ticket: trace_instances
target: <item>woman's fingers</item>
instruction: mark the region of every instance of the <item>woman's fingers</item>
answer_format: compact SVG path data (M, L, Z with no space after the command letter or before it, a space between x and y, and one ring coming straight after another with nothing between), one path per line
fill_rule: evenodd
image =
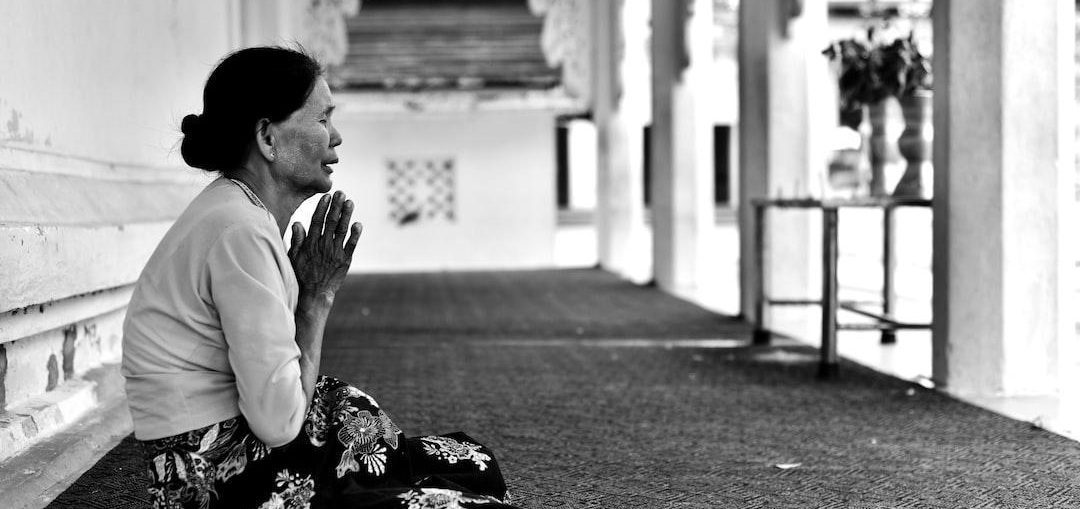
M309 232L305 233L298 223L293 225L293 242L289 252L290 258L299 253L300 245L305 245L307 249L321 252L336 258L335 251L344 248L350 260L363 227L358 223L354 223L351 229L352 233L349 238L345 239L350 230L349 224L355 205L351 200L347 200L344 193L336 190L332 195L328 194L321 196L312 218Z
M301 245L302 245L305 235L304 228L300 222L294 222L292 226L292 239L288 256L293 259L299 251Z
M313 214L310 225L310 234L317 237L322 235L324 224L331 198L329 194L324 194L320 199Z
M360 221L352 224L350 237L346 240L344 248L347 262L351 261L355 248L362 233L363 227Z
M337 191L333 193L330 206L326 218L325 226L322 235L322 241L329 247L333 241L335 232L341 216L341 212L344 200L344 193Z
M334 231L334 246L341 246L345 240L345 236L349 229L349 224L354 208L354 203L350 200L345 200L342 209L341 215Z

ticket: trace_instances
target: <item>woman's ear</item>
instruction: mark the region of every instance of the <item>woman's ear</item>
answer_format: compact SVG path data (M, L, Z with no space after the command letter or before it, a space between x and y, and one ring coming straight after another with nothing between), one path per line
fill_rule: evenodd
M275 141L271 123L268 119L264 118L257 121L256 128L255 138L260 152L267 160L273 162L276 158Z

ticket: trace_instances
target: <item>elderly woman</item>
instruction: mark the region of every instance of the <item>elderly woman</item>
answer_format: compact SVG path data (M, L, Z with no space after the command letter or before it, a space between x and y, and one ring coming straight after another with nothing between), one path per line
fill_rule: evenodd
M332 122L333 98L317 62L300 51L265 47L240 50L221 61L205 83L203 114L184 117L181 153L188 165L221 174L198 195L162 239L137 282L124 327L123 369L136 437L144 446L151 483L149 489L155 507L301 508L322 507L434 509L468 507L507 507L505 484L491 452L463 434L408 439L369 395L339 380L318 375L324 328L337 292L345 277L362 228L350 222L354 206L341 192L321 196L307 232L299 223L292 224L290 249L286 252L283 240L291 216L305 199L331 190L335 148L343 142Z

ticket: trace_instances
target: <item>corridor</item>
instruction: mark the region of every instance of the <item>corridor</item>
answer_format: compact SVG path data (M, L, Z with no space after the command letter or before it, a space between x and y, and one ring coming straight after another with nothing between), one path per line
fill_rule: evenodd
M735 319L717 315L651 288L633 285L598 269L354 275L339 296L327 333L322 371L350 380L376 397L408 435L462 430L494 448L517 504L527 508L978 507L1080 507L1080 444L850 363L842 364L839 379L823 383L815 378L817 350L784 340L763 348L748 345L749 328ZM144 508L143 480L135 442L127 438L48 507Z

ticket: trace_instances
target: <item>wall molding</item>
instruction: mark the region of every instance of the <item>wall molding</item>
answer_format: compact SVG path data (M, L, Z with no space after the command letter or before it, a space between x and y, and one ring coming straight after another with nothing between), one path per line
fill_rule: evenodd
M49 302L10 310L0 315L0 344L10 342L86 320L127 307L135 285L125 285L118 287L91 292Z
M21 171L43 174L68 175L114 181L195 184L207 181L210 177L199 170L183 166L158 166L117 161L110 161L50 150L20 142L0 141L0 170Z
M171 220L179 215L201 187L197 183L168 181L130 181L71 175L0 169L0 225L114 225Z
M0 225L0 279L3 285L0 295L0 311L10 316L12 310L20 310L28 306L38 306L74 296L128 285L134 282L160 240L172 223L171 219L166 221L102 226L43 225L29 226Z
M471 90L436 90L412 92L393 92L389 91L355 92L340 91L334 93L341 111L352 113L377 113L400 114L500 112L547 111L554 115L583 113L586 109L585 101L572 97L562 87L547 90L497 89Z

